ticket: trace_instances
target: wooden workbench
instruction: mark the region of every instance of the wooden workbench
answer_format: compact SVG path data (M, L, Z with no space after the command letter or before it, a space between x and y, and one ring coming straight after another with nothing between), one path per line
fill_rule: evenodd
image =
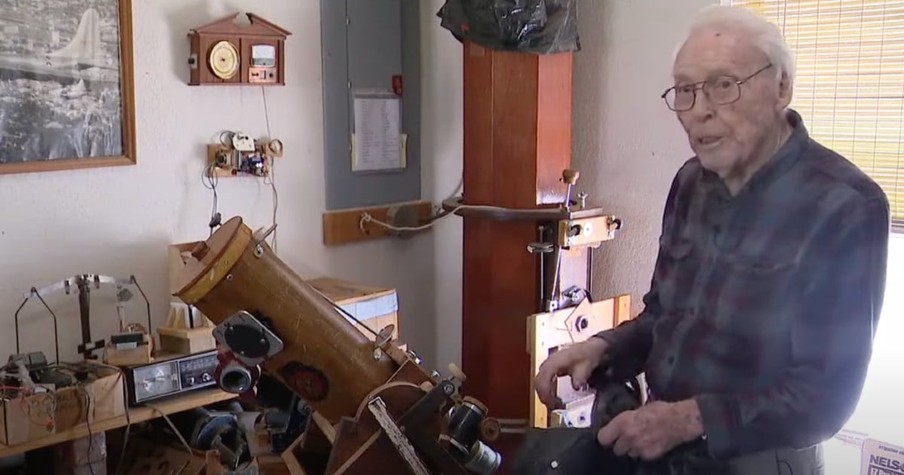
M161 412L168 415L227 400L233 399L237 396L217 389L204 389L162 400L149 402L150 406L141 406L128 409L128 417L124 415L92 422L89 429L88 424L82 424L67 430L52 435L13 446L0 445L0 458L11 456L37 449L79 439L95 433L104 432L124 427L130 423L134 424L162 417Z

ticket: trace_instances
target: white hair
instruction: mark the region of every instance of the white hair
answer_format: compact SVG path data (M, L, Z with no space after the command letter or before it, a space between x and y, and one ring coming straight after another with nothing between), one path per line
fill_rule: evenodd
M793 55L785 40L781 31L777 25L745 8L719 5L712 5L702 9L696 16L685 38L675 51L675 57L686 40L695 32L702 29L714 27L725 27L744 32L756 48L760 50L768 59L775 69L777 78L787 77L788 85L793 85L795 77L795 64Z

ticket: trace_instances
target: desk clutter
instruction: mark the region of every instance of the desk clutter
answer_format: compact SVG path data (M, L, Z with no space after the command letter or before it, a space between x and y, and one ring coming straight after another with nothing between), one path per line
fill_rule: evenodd
M214 335L216 326L196 308L172 296L164 325L154 327L155 312L135 276L121 277L98 274L79 274L39 287L30 287L16 313L16 351L0 369L0 461L16 455L24 458L20 473L57 473L58 467L74 467L74 473L149 474L153 473L216 474L289 473L280 455L299 441L313 418L311 408L286 386L264 374L259 376L255 394L238 396L221 390L218 371L222 351ZM370 286L328 277L310 280L311 286L332 302L354 327L367 336L388 327L393 329L392 338L399 338L398 299L394 289ZM76 351L78 361L61 361L60 329L71 316L77 315L81 339L76 348L63 348L63 353ZM171 280L180 274L197 242L169 245L168 255ZM36 347L52 344L52 353L47 354ZM52 341L43 328L52 324Z

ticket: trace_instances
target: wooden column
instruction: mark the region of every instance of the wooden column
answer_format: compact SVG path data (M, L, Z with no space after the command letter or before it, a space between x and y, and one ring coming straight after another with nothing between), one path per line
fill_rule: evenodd
M563 170L571 166L572 96L572 54L540 55L495 51L465 42L464 51L464 204L527 208L557 206L565 199L566 188L561 179ZM538 240L538 222L525 219L505 220L463 215L464 240L462 369L468 377L465 392L485 402L495 418L528 420L531 399L530 388L531 364L526 342L528 317L540 311L540 268L538 256L527 252L527 245ZM504 456L510 456L519 439L498 444Z

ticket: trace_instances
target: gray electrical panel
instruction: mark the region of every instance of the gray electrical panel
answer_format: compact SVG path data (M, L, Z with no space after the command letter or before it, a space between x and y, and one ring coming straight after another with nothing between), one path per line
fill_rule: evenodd
M416 200L421 198L420 127L420 76L419 0L321 0L323 78L326 210L335 210ZM399 147L405 153L399 167L355 170L353 154L361 154L361 140L356 139L355 99L389 99L388 103L397 104L396 108L402 143Z

